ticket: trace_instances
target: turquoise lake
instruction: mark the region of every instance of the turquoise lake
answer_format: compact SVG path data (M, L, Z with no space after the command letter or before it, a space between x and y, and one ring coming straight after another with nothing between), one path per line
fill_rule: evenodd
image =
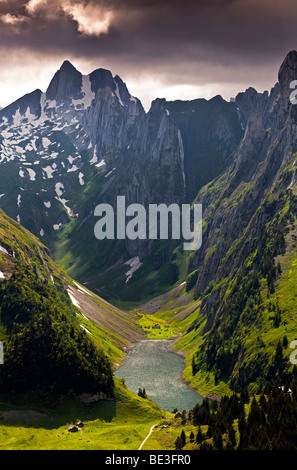
M145 340L137 343L134 349L128 354L120 368L115 371L114 375L119 379L123 378L128 389L137 394L140 387L145 389L148 398L158 404L160 408L171 412L175 409L188 411L194 407L196 403L200 403L204 400L198 393L190 388L180 380L185 365L182 357L173 352L168 350L171 341L165 340Z

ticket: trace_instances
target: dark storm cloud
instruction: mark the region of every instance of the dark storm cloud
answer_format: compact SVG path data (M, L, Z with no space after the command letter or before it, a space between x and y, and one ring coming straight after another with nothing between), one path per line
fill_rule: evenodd
M276 70L289 50L297 48L296 0L261 0L98 0L0 0L0 56L20 50L27 52L28 56L38 53L41 63L49 58L82 58L120 72L125 71L130 76L141 71L158 77L169 85L207 83L245 83L249 70L251 85L258 78L258 84L266 82L273 86L277 76Z
M57 48L60 53L79 53L90 57L104 55L123 55L127 59L142 61L165 59L169 60L188 58L204 60L217 58L220 62L224 61L224 54L229 58L239 56L243 59L255 58L269 58L289 47L288 37L292 36L292 43L296 38L296 14L293 18L293 9L295 0L286 0L278 3L273 0L267 0L262 2L247 0L199 0L123 0L79 1L53 0L46 2L36 0L26 1L0 1L0 17L2 21L0 29L1 44L7 47L21 45L37 51L52 52ZM111 15L106 32L89 32L85 28L83 15L93 15L89 19L90 23L101 18L109 11Z

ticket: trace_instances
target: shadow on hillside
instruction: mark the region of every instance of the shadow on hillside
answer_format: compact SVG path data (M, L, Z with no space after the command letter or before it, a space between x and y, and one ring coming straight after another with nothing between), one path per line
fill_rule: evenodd
M57 407L48 409L44 408L38 408L32 405L26 405L20 406L2 403L0 403L0 419L3 424L7 424L11 426L17 426L38 428L51 429L55 429L65 425L75 424L79 421L86 422L98 419L107 422L111 422L116 417L116 404L115 400L104 400L91 404L82 404L72 400L68 400L58 405Z

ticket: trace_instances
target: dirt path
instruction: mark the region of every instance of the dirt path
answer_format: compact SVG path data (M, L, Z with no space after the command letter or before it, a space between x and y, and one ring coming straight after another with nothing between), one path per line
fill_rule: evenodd
M137 449L140 450L141 450L142 447L150 436L154 429L156 425L155 423L150 429L150 430L148 434L141 444L139 448Z

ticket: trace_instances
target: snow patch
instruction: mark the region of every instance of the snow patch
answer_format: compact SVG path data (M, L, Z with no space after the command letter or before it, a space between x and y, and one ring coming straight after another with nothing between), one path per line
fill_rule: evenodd
M62 196L65 190L63 183L59 182L57 183L56 183L55 187L55 191L58 197Z
M71 301L75 307L79 308L79 309L81 308L79 303L72 294L69 288L67 291Z
M80 185L84 186L82 185L86 184L84 182L84 178L83 180L84 176L84 175L81 171L78 176Z
M83 109L86 109L91 106L92 102L95 97L95 93L92 91L91 87L91 83L90 79L88 75L83 75L82 78L82 83L81 92L83 96L83 98L78 100L72 100L72 102L75 108L83 106Z
M56 100L47 100L46 103L47 108L55 108L57 107Z
M36 177L36 173L33 169L29 168L27 168L28 174L29 172L29 177L31 181L35 181Z
M90 295L90 292L89 292L77 283L78 282L73 281L74 283L78 288L80 290L84 292L88 295Z
M121 106L125 106L121 99L119 88L118 84L114 79L114 83L116 87L115 94L116 95Z
M87 328L80 324L81 328L85 330L87 333L91 334L91 333Z
M4 253L5 254L10 256L9 252L2 246L0 244L0 252Z
M69 169L68 168L67 173L72 172L78 171L80 169L75 165L74 165Z
M100 162L95 165L97 168L105 167L106 165L106 163L104 159L103 158Z
M113 168L110 172L105 175L105 178L109 177L116 169L117 168Z
M43 137L42 140L42 144L45 149L47 149L51 143L51 142L47 137Z
M49 179L53 178L53 174L56 170L56 169L48 165L47 167L41 169L46 173L48 179Z
M96 147L95 145L93 152L93 156L91 160L90 159L90 164L95 164L98 160L97 154L96 151Z
M19 126L21 123L21 118L20 109L17 109L14 115L12 116L13 120L13 125L15 126Z
M132 258L123 264L130 266L130 269L125 273L126 277L126 284L131 279L133 275L143 264L142 262L141 264L139 257L137 256L133 258Z
M27 107L27 109L25 113L25 116L28 122L29 123L33 123L31 122L37 119L37 117L33 114L31 112L30 107Z
M6 130L3 130L1 133L1 134L5 139L8 138L12 137L13 135L14 134Z

